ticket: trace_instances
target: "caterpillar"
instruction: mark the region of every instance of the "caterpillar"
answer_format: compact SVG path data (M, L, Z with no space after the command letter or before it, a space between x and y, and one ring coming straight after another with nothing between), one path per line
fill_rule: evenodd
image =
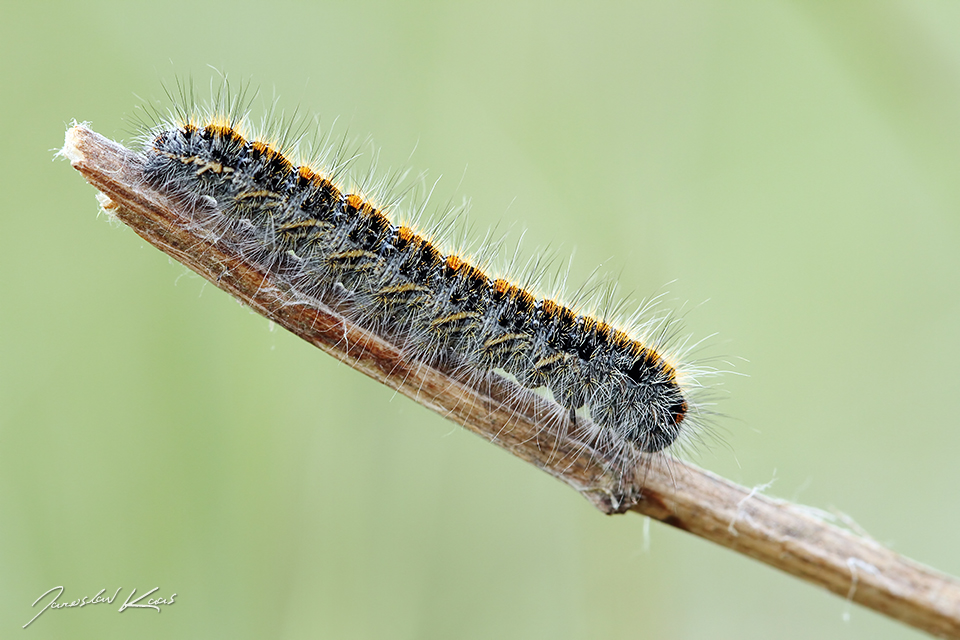
M246 111L236 109L240 100L230 99L227 108L215 108L205 113L182 110L146 130L143 136L144 177L152 188L188 203L196 219L209 233L278 275L278 280L321 300L332 301L354 321L397 344L412 358L425 364L451 366L478 375L494 371L524 388L536 390L557 404L559 413L572 424L585 423L613 460L666 450L695 423L702 409L695 399L705 368L684 369L655 339L641 337L592 313L541 294L512 277L499 277L410 225L394 221L393 213L358 193L350 193L338 184L335 174L309 163L299 163L289 143L247 133ZM661 339L672 324L660 317L640 329L660 328Z

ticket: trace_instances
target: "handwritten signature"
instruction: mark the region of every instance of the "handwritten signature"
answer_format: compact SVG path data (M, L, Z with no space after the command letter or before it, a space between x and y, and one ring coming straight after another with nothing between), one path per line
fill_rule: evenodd
M106 589L102 589L92 599L86 596L70 602L58 602L64 591L64 586L58 586L50 589L42 594L31 606L34 607L49 594L56 592L52 599L28 622L22 628L26 628L31 624L42 614L49 609L56 609L73 608L105 603L112 605L123 587L118 588L112 597L104 597ZM145 598L158 591L160 587L156 587L134 600L137 591L135 587L125 601L118 610L118 613L130 608L153 609L160 613L160 606L173 604L177 594L174 593L167 598L158 597L148 599L146 603L139 603Z

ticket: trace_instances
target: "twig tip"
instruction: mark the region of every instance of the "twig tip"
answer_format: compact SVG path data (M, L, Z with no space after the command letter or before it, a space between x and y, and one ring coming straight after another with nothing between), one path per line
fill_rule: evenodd
M66 131L64 145L57 155L66 158L75 167L85 161L85 156L80 149L80 138L84 131L89 131L88 127L83 123L77 123L75 120Z

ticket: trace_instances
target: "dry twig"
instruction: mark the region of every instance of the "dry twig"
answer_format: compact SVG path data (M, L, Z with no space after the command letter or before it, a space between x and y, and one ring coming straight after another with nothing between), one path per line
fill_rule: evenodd
M640 468L642 494L623 496L617 481L598 460L584 454L576 442L537 426L552 409L532 392L517 399L516 388L492 375L481 391L446 371L411 364L395 346L349 322L334 310L318 305L303 306L274 284L265 270L224 252L223 247L188 230L184 215L172 202L143 183L139 156L79 124L68 130L63 154L103 195L101 204L140 236L263 315L335 357L447 417L566 482L608 514L626 508L713 541L830 590L853 601L937 636L960 639L960 582L903 557L870 540L825 521L809 509L764 496L676 459L665 465L652 464Z

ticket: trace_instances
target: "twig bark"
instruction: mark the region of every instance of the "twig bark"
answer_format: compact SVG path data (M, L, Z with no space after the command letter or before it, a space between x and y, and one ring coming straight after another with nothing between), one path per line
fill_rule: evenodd
M613 513L628 508L717 543L823 587L839 595L939 637L960 639L960 582L899 555L868 539L829 523L812 510L753 492L680 460L642 465L636 471L641 493L624 495L622 484L602 461L584 451L581 443L541 426L544 420L556 419L556 409L534 393L517 393L517 387L492 374L482 385L468 384L456 374L410 362L397 347L345 319L337 311L313 302L308 305L273 281L267 271L225 251L223 247L191 229L178 205L143 183L140 156L78 124L67 131L63 154L101 194L101 205L149 242L257 311L335 357L460 424L569 484L604 512Z

